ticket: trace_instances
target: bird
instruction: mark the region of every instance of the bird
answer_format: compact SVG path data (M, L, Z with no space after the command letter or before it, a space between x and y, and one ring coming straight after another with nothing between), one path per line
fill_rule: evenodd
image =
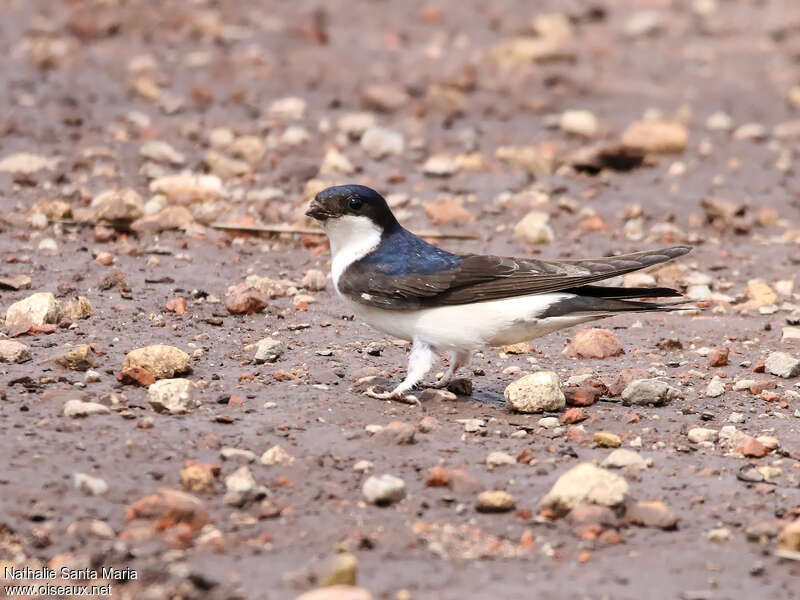
M685 307L685 301L658 303L641 300L683 296L678 290L662 287L627 288L593 285L604 280L673 260L693 250L687 245L600 258L573 260L551 260L451 253L427 242L401 225L380 193L362 185L343 185L326 188L315 196L305 214L318 222L330 241L331 275L335 290L357 317L379 331L412 343L405 379L392 390L380 392L371 387L366 393L375 398L419 403L411 392L424 378L442 353L449 353L449 368L433 387L446 388L459 369L467 365L474 351L486 346L496 347L526 342L561 329L623 313L678 310Z

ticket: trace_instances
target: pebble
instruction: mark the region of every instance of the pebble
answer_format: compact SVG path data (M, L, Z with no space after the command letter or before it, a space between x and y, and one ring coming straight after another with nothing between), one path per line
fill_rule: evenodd
M728 365L729 348L724 346L720 346L711 350L709 357L709 366L716 367L720 367Z
M621 446L621 440L618 435L608 432L601 431L593 434L593 442L600 447L611 447L616 448Z
M94 211L94 219L101 223L105 223L118 230L128 230L134 221L144 216L144 202L138 192L130 188L125 188L116 190L107 190L101 193L94 198L91 205Z
M320 291L325 289L327 285L327 278L324 272L317 269L309 269L304 275L300 285L308 290L313 291Z
M210 522L210 517L201 500L188 493L173 489L164 488L153 494L142 498L126 508L125 515L128 521L143 519L157 521L159 529L170 529L180 524L185 525L190 533L199 531Z
M253 463L257 458L255 453L249 450L242 449L231 447L225 447L220 450L220 455L223 460L240 463Z
M298 125L294 125L287 127L280 137L280 143L286 146L299 146L308 142L311 138L310 134L306 128Z
M84 378L84 383L95 383L101 381L101 375L99 372L92 369L86 371Z
M677 526L678 518L676 514L668 506L661 502L657 501L640 501L629 505L626 509L626 519L633 524L648 527L658 528L668 530L673 529Z
M267 362L272 363L276 361L284 352L284 347L282 341L272 338L264 338L256 342L256 350L254 360L257 364L262 364Z
M378 160L382 159L390 155L400 155L404 152L405 144L403 135L392 130L380 127L374 126L366 130L361 138L360 144L364 151L372 158Z
M28 324L40 326L46 324L54 324L58 322L60 315L59 305L52 293L46 292L40 292L31 295L9 306L6 312L5 324L7 328L11 328Z
M88 495L97 496L105 494L109 489L109 487L105 480L83 473L73 473L73 480L75 488Z
M733 121L730 115L722 111L718 111L709 116L706 121L706 128L713 131L730 131L733 127Z
M396 445L413 444L415 440L416 429L412 424L399 421L393 421L374 433L374 439L380 443L391 445Z
M601 466L605 468L618 468L616 469L628 468L642 470L647 469L650 463L634 451L622 448L618 448L612 452L602 461Z
M767 447L755 438L741 431L733 431L729 437L728 445L731 451L748 457L759 458L765 456L768 452Z
M661 31L663 26L661 13L655 11L647 10L633 13L625 22L624 31L627 36L634 38L639 38L653 35Z
M782 334L781 341L786 342L800 340L800 327L788 326L782 328Z
M20 363L25 362L31 359L31 355L29 347L23 343L13 340L0 340L0 362L5 363Z
M318 585L323 586L346 585L355 585L357 580L358 560L354 555L348 552L338 552L314 566L313 571Z
M624 353L622 346L616 336L609 330L598 328L592 328L579 331L566 347L563 353L566 357L573 358L594 358L601 359L609 357L617 356Z
M765 370L769 373L784 378L792 378L800 375L800 359L793 358L790 354L783 352L774 352L769 355L765 361Z
M324 156L318 173L330 175L335 174L351 175L356 172L356 168L347 156L335 148L329 148Z
M562 113L559 122L560 129L566 133L588 138L591 138L597 135L599 127L597 118L592 112L584 110L569 110Z
M778 301L778 295L767 283L760 279L754 279L747 282L746 294L749 300L737 306L738 311L754 310L773 305Z
M225 478L226 492L223 500L225 504L239 507L243 506L256 496L256 482L250 470L247 466L242 466Z
M770 451L777 449L780 445L779 440L773 436L759 436L755 439L762 444Z
M297 596L296 600L372 600L372 595L368 590L364 588L346 585L333 585L312 590Z
M575 424L587 419L588 415L584 412L582 408L578 407L574 407L567 410L563 415L561 421L564 424Z
M555 154L538 146L500 146L495 152L495 156L500 160L507 163L513 167L520 169L528 173L536 175L545 175L551 173L555 167Z
M38 230L43 230L47 228L49 224L48 218L45 214L41 213L33 213L28 219L28 224L31 229Z
M93 402L87 402L76 399L68 400L64 405L63 410L64 416L76 418L94 415L110 413L110 409L105 405Z
M420 401L425 402L451 402L457 400L457 395L449 390L428 388L420 392L419 397Z
M173 148L169 143L159 140L153 140L144 143L140 148L140 155L144 158L157 163L165 163L177 166L182 166L186 161L185 156Z
M733 387L734 391L749 391L751 387L757 383L757 381L752 379L743 379L734 382L734 386Z
M800 518L798 518L786 525L779 535L780 545L781 550L793 552L800 552Z
M305 113L307 105L306 101L300 97L291 96L279 99L272 102L268 108L268 112L271 116L289 120L298 120L302 119Z
M45 254L58 254L58 244L54 239L50 238L43 238L38 245L38 250Z
M373 110L384 112L393 112L400 109L409 101L409 97L405 90L395 85L391 84L376 83L368 85L362 90L360 101L363 108Z
M199 389L195 383L187 379L181 378L161 379L148 387L148 403L158 412L166 412L172 414L181 414L189 412L200 404Z
M194 218L191 212L185 206L169 206L152 215L147 215L133 222L129 228L138 233L149 233L154 234L159 232L179 229L194 222Z
M472 433L480 431L485 425L485 421L481 419L459 419L458 422L463 424L465 432Z
M512 465L516 464L516 459L509 454L499 451L493 451L487 455L485 462L489 470L502 466Z
M351 112L343 115L337 120L337 128L352 139L356 140L360 139L366 130L376 125L377 120L374 114L370 112Z
M261 464L271 466L278 464L292 464L295 460L293 456L291 455L278 445L274 445L266 451L263 454L260 459Z
M232 144L235 138L235 134L231 129L224 127L215 127L208 132L208 142L211 147L218 150L225 150Z
M560 426L560 422L558 418L553 416L547 416L549 417L544 417L538 420L537 423L538 426L547 429L553 429Z
M365 473L373 469L374 465L372 461L362 459L353 464L353 471Z
M216 485L216 479L221 469L217 466L193 461L186 461L185 465L180 472L180 478L182 487L185 491L196 492L211 492L215 491Z
M766 139L768 136L767 128L761 123L752 122L754 123L747 123L743 124L736 129L733 134L734 139L739 140L751 140L753 141Z
M552 242L554 238L553 230L548 224L549 218L549 214L538 211L531 211L518 222L514 229L515 235L527 243L532 244L547 244Z
M234 178L248 174L251 170L251 166L245 161L231 158L215 150L208 150L203 158L203 162L213 174L224 180Z
M605 469L598 467L591 463L581 463L560 476L552 488L540 502L540 508L553 510L558 516L562 516L580 504L594 504L610 507L620 506L626 499L629 487L625 479Z
M709 300L712 298L713 294L708 284L694 284L688 286L687 289L686 295L690 300L703 301Z
M164 195L170 203L186 204L212 202L219 199L224 193L222 181L219 176L206 174L184 173L176 175L168 175L154 179L149 185L149 189L152 193Z
M478 512L487 513L508 512L516 507L516 499L509 493L502 490L487 490L479 494L476 501L476 509Z
M263 141L258 136L243 136L236 139L231 145L229 149L231 153L234 157L242 159L251 164L256 164L264 156L266 149Z
M712 542L717 543L723 543L729 541L731 537L731 533L729 529L725 528L717 528L710 530L707 534L707 539Z
M159 379L170 378L177 374L187 373L191 367L189 355L175 346L157 344L132 350L126 356L122 364L122 371L136 367L138 367L147 371L152 374L154 378Z
M713 442L717 440L719 433L717 430L706 428L691 428L687 434L688 440L693 443L709 442Z
M385 474L377 476L370 476L364 483L361 491L368 502L381 506L387 505L402 500L406 494L405 482L401 479L391 474Z
M14 290L27 289L31 287L32 279L27 275L22 274L8 277L0 277L0 287L6 288Z
M676 122L653 120L643 120L632 123L625 131L622 136L622 145L641 149L648 153L663 154L680 153L684 151L688 142L688 132L685 126Z
M44 156L36 154L22 152L9 155L0 160L0 172L9 173L27 174L29 175L41 170L53 170L60 160L55 158L48 158Z
M656 379L638 379L633 381L626 387L622 393L622 400L633 405L645 405L652 404L657 406L665 404L671 401L682 397L681 392L675 388L660 380Z
M474 215L465 207L462 199L458 197L443 197L427 204L425 208L426 215L434 225L447 224L462 225L470 223L476 220Z
M506 402L510 409L519 412L531 413L560 410L566 405L565 397L560 388L558 376L554 371L542 371L527 375L507 386L504 392Z
M725 391L725 385L719 376L714 376L707 386L705 390L705 396L709 397L714 398L721 396Z
M731 423L738 423L736 424L744 423L746 419L744 413L736 412L732 412L729 416L727 420Z
M55 362L59 365L70 370L85 371L95 366L94 353L88 344L83 344L68 350L61 355L55 358Z
M430 416L425 416L419 421L418 428L421 433L429 433L434 431L439 428L439 424L438 420L434 417Z
M441 154L430 156L423 165L422 170L425 175L437 177L448 177L458 172L459 166L455 159L449 155Z

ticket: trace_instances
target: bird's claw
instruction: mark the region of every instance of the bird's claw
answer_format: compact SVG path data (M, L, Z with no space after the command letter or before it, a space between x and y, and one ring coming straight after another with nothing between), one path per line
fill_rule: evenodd
M450 383L450 378L443 378L438 381L430 386L431 387L435 389L445 389Z
M375 386L372 386L363 393L372 398L382 400L392 400L412 405L420 405L419 399L413 395L406 395L393 391L389 392L389 391L380 392L376 391Z

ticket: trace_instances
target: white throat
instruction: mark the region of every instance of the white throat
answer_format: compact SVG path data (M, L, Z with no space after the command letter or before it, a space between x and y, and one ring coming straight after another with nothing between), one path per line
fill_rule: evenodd
M332 260L331 273L334 285L338 293L338 281L342 274L349 265L362 258L377 247L380 242L382 231L369 217L347 215L324 221L323 227L330 241Z

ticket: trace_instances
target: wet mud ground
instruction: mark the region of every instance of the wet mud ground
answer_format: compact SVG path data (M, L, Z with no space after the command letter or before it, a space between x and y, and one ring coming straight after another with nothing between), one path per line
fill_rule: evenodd
M800 264L800 189L796 169L800 35L800 5L786 1L410 2L61 2L5 0L0 31L0 159L23 152L61 160L34 173L0 172L0 273L30 276L30 289L0 291L2 310L37 291L88 298L94 314L53 331L14 337L30 347L31 361L0 365L0 559L6 564L116 565L137 569L138 581L114 583L115 594L135 598L293 598L314 587L313 573L324 559L345 548L358 559L357 585L378 598L716 598L797 598L800 563L776 556L777 535L800 509L800 402L782 394L799 382L752 371L772 351L799 352L781 333L796 312L797 293L779 294L775 310L740 310L752 279L774 284L795 278ZM687 314L621 316L601 322L623 343L624 355L602 359L568 359L561 354L574 329L533 341L526 355L488 349L469 364L474 394L413 407L369 399L353 387L364 374L400 381L409 348L352 319L328 283L298 307L291 295L276 294L260 314L231 315L224 304L228 289L251 275L298 282L309 269L329 270L324 238L307 235L238 235L213 229L210 222L311 226L301 215L309 197L327 183L360 182L387 194L409 194L398 215L409 229L475 233L477 240L437 240L454 251L573 259L689 242L697 247L670 276L685 291L692 273L710 274L715 296ZM653 464L643 471L623 471L633 499L665 502L679 518L676 530L624 525L612 542L580 536L566 519L537 518L539 502L562 473L581 462L602 461L611 451L592 443L593 432L613 432ZM224 194L180 229L118 233L99 242L90 201L106 189L133 188L148 202L150 181L168 173L216 171L207 159L210 131L222 129L264 140L265 152L238 176L219 171ZM618 397L606 397L585 408L584 434L539 427L540 414L512 414L502 398L505 387L527 371L555 370L563 381L586 372L607 382L629 366L648 370L681 390L683 398L664 406L623 406ZM176 542L164 532L131 536L125 508L162 488L181 489L180 473L187 459L221 466L214 492L196 492L223 544L200 544L196 533ZM128 351L153 344L175 345L192 355L190 379L201 384L202 405L181 416L154 412L146 389L116 380ZM682 124L689 136L684 148L672 154L648 153L644 164L630 171L576 169L572 152L599 144L616 145L626 128L650 110ZM225 478L242 465L220 459L222 446L250 450L258 456L276 444L295 458L291 464L247 465L277 513L264 517L259 501L238 508L224 503ZM568 59L496 59L495 48L506 39L543 36L533 19L554 12L569 25ZM687 441L689 428L726 426L731 412L745 415L737 429L779 439L779 448L758 459ZM336 126L342 114L363 110L406 139L403 152L377 160ZM497 515L475 512L475 491L426 486L426 472L435 465L467 471L483 489L503 489L515 496L517 509ZM550 199L532 208L549 214L554 238L549 244L526 244L513 229L531 207L496 202L497 195L534 188ZM390 473L405 480L407 497L387 508L365 504L360 486L370 474ZM60 367L54 359L77 344L93 344L99 381L84 384L85 373ZM703 392L715 373L728 385L740 379L770 380L780 401L732 389L713 399ZM495 154L508 147L533 146L555 156L553 168L531 172ZM433 154L480 156L480 165L441 178L424 174L422 165ZM590 110L600 124L590 137L573 135L558 128L558 115L569 109ZM417 425L414 444L383 443L364 428L396 421ZM39 200L69 203L73 215L37 229L29 218ZM112 413L80 419L63 416L63 403L74 397L112 405ZM265 337L280 339L285 351L275 363L254 364L252 344ZM139 153L143 142L164 140L183 155L183 161L150 161ZM357 172L317 173L330 147L348 156ZM401 90L402 102L364 101L364 89L375 83ZM104 479L108 492L89 496L72 483L76 471ZM528 447L534 461L487 469L490 451L518 455ZM440 197L460 198L467 217L425 210ZM745 481L737 476L747 464L780 468L768 481ZM269 108L282 97L302 98L306 109L296 118ZM730 364L713 368L697 348L728 346ZM99 538L74 525L103 520L114 534ZM749 122L763 125L763 135L737 140L736 128ZM642 33L629 22L645 10L656 25ZM105 277L122 270L128 285L101 289ZM632 204L641 205L640 235L628 223ZM734 209L722 217L702 203L710 198ZM176 296L188 300L185 315L165 310ZM709 117L723 111L731 127L709 127ZM462 419L484 420L478 432L466 432ZM283 134L292 126L305 130L305 142ZM362 459L374 463L368 475L352 469ZM376 340L384 346L378 357L365 351ZM102 251L113 255L110 266L94 260ZM718 529L728 530L726 541L708 539ZM436 420L432 429L417 427L425 416Z

